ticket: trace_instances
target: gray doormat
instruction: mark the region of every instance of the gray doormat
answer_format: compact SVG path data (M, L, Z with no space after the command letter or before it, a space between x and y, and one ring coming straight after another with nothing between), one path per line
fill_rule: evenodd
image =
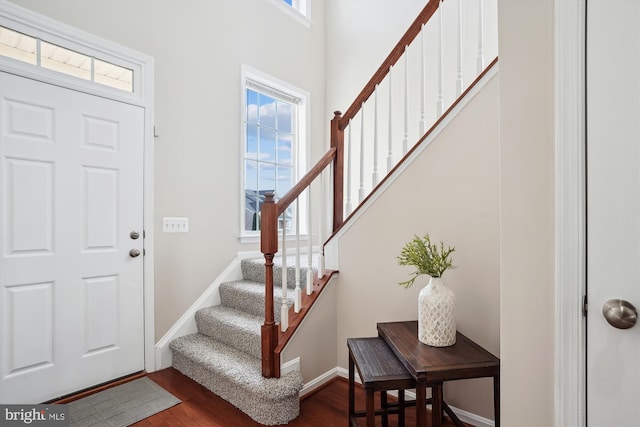
M91 426L102 427L125 427L180 403L178 399L148 378L144 377L139 379L114 387L72 402L68 404L71 426L86 427Z

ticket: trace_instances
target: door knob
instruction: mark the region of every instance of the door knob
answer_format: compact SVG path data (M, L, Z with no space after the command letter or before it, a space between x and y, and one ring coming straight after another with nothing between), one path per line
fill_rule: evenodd
M131 249L129 252L130 257L134 258L139 256L140 255L140 251L137 249Z
M631 303L625 300L617 299L612 299L605 302L602 309L603 315L609 324L614 327L620 329L628 329L634 326L637 320L637 310Z

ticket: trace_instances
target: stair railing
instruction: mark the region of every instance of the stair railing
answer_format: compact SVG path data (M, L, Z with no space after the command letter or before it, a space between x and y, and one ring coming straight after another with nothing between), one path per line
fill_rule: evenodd
M287 304L287 263L286 259L287 223L295 223L297 240L299 238L299 198L306 193L307 203L311 203L310 186L331 165L331 200L332 232L336 232L355 210L381 182L379 168L380 146L379 129L384 126L388 132L385 177L413 150L408 143L410 138L418 144L423 140L428 129L426 125L437 122L463 93L465 74L470 81L475 81L484 70L485 44L485 0L464 1L448 0L444 9L444 0L430 0L344 114L336 110L330 126L330 149L288 193L276 201L273 194L267 195L261 209L261 250L265 258L266 282L265 321L262 327L262 374L266 377L280 377L280 353L304 316L334 272L325 270L322 253L319 260L317 276L307 278L307 293L303 296L299 283L299 243L296 242L296 280L294 306L290 309ZM280 329L275 321L274 298L273 259L278 250L278 232L282 231L283 257L283 278ZM477 41L469 48L463 43L463 28L477 27ZM437 75L431 109L427 107L427 80L433 73ZM428 62L426 43L437 51L436 61ZM445 45L451 44L451 33L457 35L456 48L445 52ZM325 220L321 217L319 221L321 253L325 237L322 225ZM385 87L388 97L386 103L378 103L381 87ZM445 22L457 22L455 31L445 32ZM370 184L365 189L365 172L371 172ZM358 192L358 202L353 204L352 194L356 188ZM309 261L311 250L311 228L309 224ZM370 163L364 162L369 151L373 153ZM325 207L321 200L320 207L313 212L324 212ZM350 124L357 116L360 127ZM324 185L320 185L320 199L324 196ZM354 173L359 171L359 180L355 184ZM454 76L452 81L445 79L445 74ZM429 65L435 66L435 72L429 72ZM352 164L359 156L359 166ZM403 111L402 115L392 114L398 110ZM455 64L451 70L451 55ZM308 215L313 210L308 204ZM372 122L373 129L365 127ZM415 86L420 88L415 96ZM438 11L438 19L432 19ZM468 26L462 22L474 22ZM359 146L352 143L360 140ZM347 136L345 153L345 132Z
M312 303L316 299L326 282L323 278L330 275L325 272L321 261L315 279L312 275L311 263L307 266L306 295L303 297L299 284L299 278L296 276L296 302L291 314L286 302L287 282L287 275L286 252L283 247L281 322L281 328L275 323L273 259L278 250L278 234L281 230L283 234L282 243L286 245L287 218L285 213L292 204L298 201L303 192L310 192L310 186L337 157L337 147L332 147L294 187L276 202L272 193L267 194L261 208L261 250L265 258L265 321L261 329L262 351L262 375L267 378L280 377L280 353L286 343ZM299 258L299 228L300 220L296 218L297 238L296 258ZM312 234L310 229L308 239L309 247L308 256L310 260ZM299 276L300 266L298 261L296 267L296 275ZM312 195L307 194L308 204ZM299 213L300 209L295 209L295 216ZM306 209L310 215L312 209Z
M487 26L485 21L497 19L496 1L491 0L430 0L346 111L334 115L337 131L331 138L342 138L346 152L344 174L345 181L343 207L334 207L334 224L340 225L365 199L423 138L426 133L485 70L485 56L494 59L497 55L497 33L495 25ZM491 36L491 44L487 45L487 35Z

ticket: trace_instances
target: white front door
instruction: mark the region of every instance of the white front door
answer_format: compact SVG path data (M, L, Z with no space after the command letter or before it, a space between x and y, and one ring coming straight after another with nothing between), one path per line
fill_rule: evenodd
M640 425L640 325L627 329L618 329L610 325L603 315L603 305L610 300L625 300L640 310L640 2L633 0L587 0L587 275L588 308L587 325L587 422L589 427L634 427ZM621 310L619 304L608 313L631 313L628 309Z
M0 72L0 403L34 403L41 402L141 370L144 366L143 282L143 158L144 114L143 108ZM132 239L131 232L139 232L140 238ZM140 252L139 256L129 255L132 249Z

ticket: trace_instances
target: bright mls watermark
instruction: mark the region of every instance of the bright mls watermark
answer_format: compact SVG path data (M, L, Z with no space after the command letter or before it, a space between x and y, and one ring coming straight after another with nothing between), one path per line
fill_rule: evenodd
M43 427L61 427L70 426L69 412L66 405L58 405L52 404L50 405L0 405L0 426L26 426L24 425Z

